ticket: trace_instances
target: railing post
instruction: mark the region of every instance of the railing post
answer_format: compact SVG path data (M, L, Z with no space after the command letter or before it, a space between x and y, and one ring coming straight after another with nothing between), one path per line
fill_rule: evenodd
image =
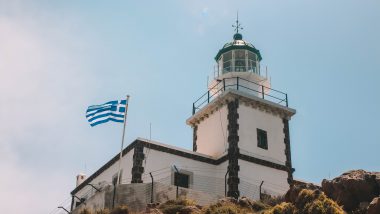
M196 114L195 113L195 104L193 103L192 115Z
M259 197L261 201L262 199L262 186L264 182L265 181L262 181L259 187L259 195L260 193Z
M285 94L286 98L286 107L288 107L288 98L287 94Z
M208 91L208 96L207 94L208 98L208 104L210 101L210 91Z
M154 199L154 180L151 172L149 173L151 178L152 183L151 190L151 203L153 203Z
M264 87L265 86L261 85L262 91L262 99L264 99Z
M229 172L229 168L228 166L227 171L225 175L225 197L227 197L227 176Z
M115 206L115 202L116 192L116 182L114 185L113 191L112 204L112 208L111 206L112 210Z
M178 175L177 178L174 174L176 189L176 199L178 199L179 193L178 179ZM174 168L177 173L179 174L179 171L175 165L173 165Z
M225 79L223 79L223 91L225 91L226 90L225 85Z
M237 77L237 90L239 90L239 77Z

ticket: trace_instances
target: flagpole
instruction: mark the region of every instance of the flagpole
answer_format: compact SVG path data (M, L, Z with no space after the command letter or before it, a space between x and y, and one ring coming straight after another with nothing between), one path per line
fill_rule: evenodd
M119 167L117 181L116 185L117 184L121 183L120 182L121 172L121 165L122 155L124 144L125 130L126 126L127 112L129 103L129 99L130 97L128 94L126 100L126 105L124 115L124 123L123 127L122 140L120 153L119 158Z

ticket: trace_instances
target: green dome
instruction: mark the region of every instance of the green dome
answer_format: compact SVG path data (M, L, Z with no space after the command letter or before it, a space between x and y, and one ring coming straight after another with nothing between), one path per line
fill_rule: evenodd
M255 48L251 43L247 42L242 39L242 35L240 33L236 33L233 38L235 39L231 42L225 44L222 49L221 48L215 57L215 60L218 61L218 60L222 54L227 52L231 50L235 50L239 49L248 50L254 53L258 56L259 61L263 60L262 59L260 52L260 51Z

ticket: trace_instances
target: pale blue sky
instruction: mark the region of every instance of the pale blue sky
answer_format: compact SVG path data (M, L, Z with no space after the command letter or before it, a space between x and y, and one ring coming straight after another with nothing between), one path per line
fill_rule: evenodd
M6 201L17 196L36 213L48 213L68 197L75 184L75 175L80 172L91 174L117 153L120 145L122 126L118 124L107 124L91 128L83 115L87 106L121 98L127 94L131 95L126 138L126 145L138 137L149 138L149 123L152 123L152 139L165 143L190 149L192 145L192 130L184 122L191 114L192 102L205 92L207 76L212 74L216 52L227 42L232 40L233 30L231 26L234 22L237 9L244 28L242 32L244 39L251 42L261 51L263 58L262 65L267 65L272 81L272 87L288 93L290 106L298 111L291 121L291 140L293 164L296 178L319 183L322 179L336 176L347 170L361 168L367 170L380 171L380 112L380 73L380 2L344 0L330 1L163 1L42 1L0 1L0 146L0 167L4 174L0 178L1 200ZM28 209L10 207L3 208L10 213L21 213Z

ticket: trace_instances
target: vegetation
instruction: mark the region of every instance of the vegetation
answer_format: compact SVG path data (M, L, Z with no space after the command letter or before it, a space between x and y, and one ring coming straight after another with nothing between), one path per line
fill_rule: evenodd
M289 214L301 214L305 213L316 214L343 214L344 212L342 208L338 204L332 200L326 197L326 196L322 191L318 190L302 189L299 193L294 203L284 202L275 206L264 213L267 214L278 214L282 213Z
M196 203L194 201L187 199L181 199L177 200L170 200L160 205L158 208L162 213L167 214L178 214L176 213L185 214L190 214L192 213L191 209L188 208L191 207L195 207Z
M202 207L198 205L192 200L186 199L170 200L142 213L173 214L244 214L248 213L255 214L330 214L343 214L344 212L342 208L337 203L330 199L320 190L302 189L297 193L295 200L287 203L283 197L272 197L266 196L260 201L255 201L245 197L243 197L237 200L232 198L224 198L213 204ZM93 212L87 209L83 209L79 214L129 214L131 213L126 206L121 206L110 211L106 209L100 210Z
M272 208L265 212L265 214L291 214L298 213L298 212L294 205L290 203L284 202L280 203L282 204L278 204L276 205Z

